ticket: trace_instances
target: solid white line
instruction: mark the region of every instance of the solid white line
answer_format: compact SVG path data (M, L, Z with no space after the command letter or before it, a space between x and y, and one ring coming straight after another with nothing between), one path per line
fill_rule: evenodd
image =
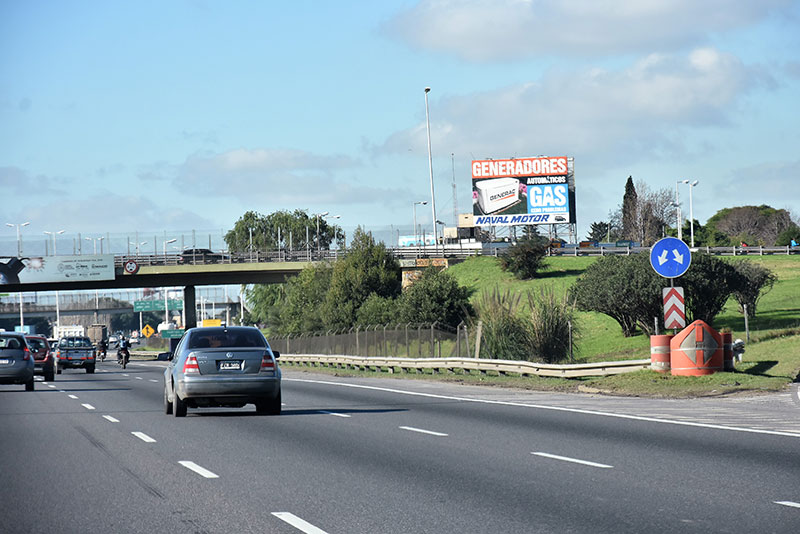
M400 426L399 428L405 430L436 436L441 437L447 437L448 434L421 429L413 427L404 426Z
M433 394L356 384L316 380L289 378L282 379L288 381L319 384L387 392L412 396L486 404L521 407L607 417L631 420L711 429L780 436L796 438L800 438L800 433L766 430L683 421L615 413L547 405L521 403L517 402L467 398L452 396Z
M103 415L102 417L107 420L113 423L118 423L119 421L119 420L112 416L108 415Z
M95 410L95 407L90 404L85 403L81 405L89 410Z
M327 534L326 532L300 518L288 512L274 512L271 514L299 530L307 534Z
M531 454L552 459L575 463L590 466L592 467L605 468L609 469L614 467L613 466L572 458L555 455L542 452L532 452Z
M347 414L344 414L320 410L319 413L325 414L338 417L346 418L350 418L351 416Z
M78 397L74 395L70 394L69 393L68 397L74 399L78 399Z
M137 437L143 441L147 443L154 443L157 441L156 440L147 435L142 432L136 431L130 433Z
M220 478L216 474L200 466L193 462L189 461L179 461L179 465L180 464L189 469L197 473L206 478Z
M800 503L789 501L774 501L775 504L796 508L800 508Z

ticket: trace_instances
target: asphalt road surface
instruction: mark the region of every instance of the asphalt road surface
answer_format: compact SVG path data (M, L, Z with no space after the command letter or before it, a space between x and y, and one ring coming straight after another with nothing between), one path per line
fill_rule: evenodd
M163 362L134 362L125 371L107 360L94 375L67 370L51 383L37 381L34 393L19 386L0 386L0 531L79 533L139 532L236 533L445 533L800 532L800 408L795 392L749 399L667 401L537 393L442 384L412 380L347 378L285 370L282 416L256 416L254 408L190 410L187 418L176 419L163 412Z

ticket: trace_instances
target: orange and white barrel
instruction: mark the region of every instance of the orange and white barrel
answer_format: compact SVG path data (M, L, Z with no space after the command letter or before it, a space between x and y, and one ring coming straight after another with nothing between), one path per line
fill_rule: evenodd
M674 335L670 334L668 335L654 335L650 336L651 369L658 372L668 372L670 369L670 342Z

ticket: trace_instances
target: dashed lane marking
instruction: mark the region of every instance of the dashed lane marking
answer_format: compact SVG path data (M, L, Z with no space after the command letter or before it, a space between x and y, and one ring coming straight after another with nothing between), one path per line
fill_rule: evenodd
M95 410L95 407L90 404L86 403L85 403L81 405L86 408L88 410Z
M531 454L538 456L552 459L584 465L599 468L604 468L608 469L613 468L613 466L579 459L555 455L547 453L541 452L532 452Z
M398 428L405 430L440 437L447 437L448 434L412 427L405 426L401 426Z
M307 534L327 534L326 532L300 518L288 512L273 512L272 515L301 531Z
M112 416L108 415L103 415L102 417L110 422L115 423L121 422L119 420Z
M351 416L347 414L345 414L327 411L321 410L320 409L319 413L325 414L338 417L346 418L350 418Z
M67 396L72 399L78 399L78 397L74 395L70 394Z
M796 508L800 508L800 503L789 501L774 501L775 504Z
M135 431L130 433L132 433L132 434L143 441L147 443L154 443L157 441L143 432Z
M179 465L180 464L185 467L206 478L212 479L220 477L218 475L206 469L191 461L179 461Z

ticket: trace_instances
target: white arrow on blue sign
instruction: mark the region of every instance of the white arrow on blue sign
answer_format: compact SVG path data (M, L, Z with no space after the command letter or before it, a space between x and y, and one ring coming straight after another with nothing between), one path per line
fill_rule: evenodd
M656 273L665 278L675 278L683 275L689 268L691 261L691 252L688 246L682 240L672 237L666 237L655 243L651 249L650 260L652 266Z

